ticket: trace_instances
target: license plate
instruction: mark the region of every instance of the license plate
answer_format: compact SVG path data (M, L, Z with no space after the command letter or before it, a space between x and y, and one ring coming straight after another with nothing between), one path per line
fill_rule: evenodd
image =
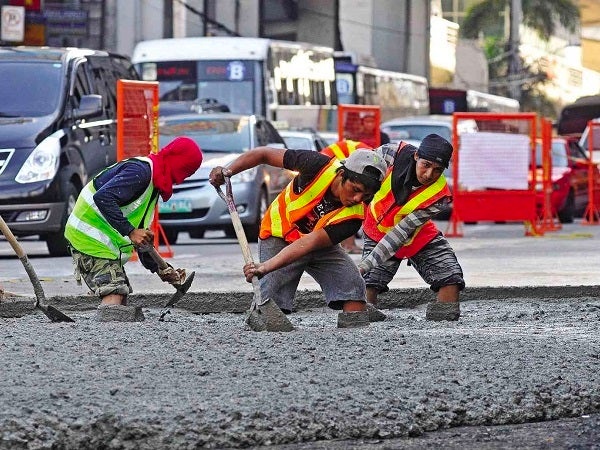
M183 213L192 211L192 205L191 200L187 199L171 199L163 203L162 200L159 205L159 213Z

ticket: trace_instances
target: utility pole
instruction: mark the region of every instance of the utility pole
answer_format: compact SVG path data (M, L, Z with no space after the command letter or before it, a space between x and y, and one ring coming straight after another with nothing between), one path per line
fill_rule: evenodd
M508 69L508 77L510 97L519 101L521 100L521 87L520 78L522 78L522 68L519 49L520 39L519 27L522 21L522 7L521 0L511 0L510 15L510 24L509 47L510 51Z

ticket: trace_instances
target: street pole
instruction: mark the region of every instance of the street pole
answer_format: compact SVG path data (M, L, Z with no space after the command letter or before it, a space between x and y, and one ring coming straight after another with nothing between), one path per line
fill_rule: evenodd
M519 49L520 39L519 29L522 19L522 7L521 0L511 0L510 17L510 25L509 46L510 50L508 72L508 76L510 97L519 101L521 100L521 85L519 80L522 76L522 68Z

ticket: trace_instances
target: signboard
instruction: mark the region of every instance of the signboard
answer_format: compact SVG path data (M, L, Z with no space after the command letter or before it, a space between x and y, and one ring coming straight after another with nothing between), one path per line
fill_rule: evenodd
M21 42L24 40L25 24L25 8L22 6L1 6L1 35L0 39L3 41L14 42Z
M492 189L505 189L524 190L528 189L530 158L530 137L526 135L505 133L479 132L477 133L466 133L461 136L459 167L459 182L461 189L469 191Z

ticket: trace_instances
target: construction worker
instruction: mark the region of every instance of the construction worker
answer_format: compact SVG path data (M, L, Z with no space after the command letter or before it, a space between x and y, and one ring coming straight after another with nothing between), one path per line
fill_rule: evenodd
M292 312L294 296L302 275L305 271L318 282L322 289L328 306L336 310L343 310L338 316L338 328L369 325L369 315L366 309L365 285L355 263L338 244L346 238L355 234L362 224L365 206L379 188L387 167L383 160L372 150L358 150L342 161L311 150L288 150L265 147L258 147L241 155L226 168L216 166L210 173L209 180L215 187L224 184L224 176L231 176L261 164L285 168L299 173L271 204L262 219L259 243L259 263L246 264L243 269L247 281L251 282L254 276L258 276L262 298L272 299L286 315Z
M450 143L438 135L430 134L423 139L418 149L404 142L384 145L375 150L386 162L389 167L381 188L368 206L363 227L364 236L363 259L358 266L366 282L368 302L376 306L379 293L387 291L389 283L397 271L402 259L406 259L437 294L437 300L428 304L426 314L427 320L458 320L460 314L459 293L465 286L462 269L450 244L431 220L451 201L451 193L443 174L449 163L453 150Z
M80 283L82 277L91 291L102 300L97 314L100 321L114 320L131 321L143 320L141 309L127 306L127 295L133 291L123 267L132 254L134 247L139 249L140 262L152 272L157 272L161 279L172 284L182 283L185 276L184 270L170 268L159 271L157 263L142 249L153 245L154 233L148 229L159 195L165 202L172 196L174 184L180 184L200 167L203 153L194 141L185 137L178 137L155 154L123 160L107 168L92 179L82 190L66 224L65 235L70 244L75 270L76 279Z
M321 153L342 160L346 158L353 152L358 149L367 149L372 150L372 148L365 144L359 141L347 140L341 140L343 141L338 141L321 150ZM340 244L345 251L350 254L362 254L362 248L356 244L356 236L352 235L345 239Z

